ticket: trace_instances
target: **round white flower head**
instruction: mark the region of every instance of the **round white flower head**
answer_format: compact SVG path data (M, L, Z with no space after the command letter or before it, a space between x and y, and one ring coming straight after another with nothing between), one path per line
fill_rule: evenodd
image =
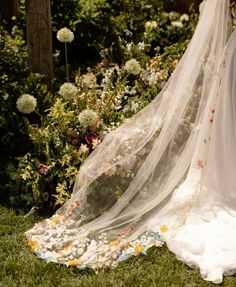
M74 36L73 32L69 29L65 27L61 29L57 32L57 39L61 42L72 42L74 40Z
M189 15L185 13L186 14L182 14L180 18L180 21L183 22L185 21L186 22L190 21L189 20Z
M148 29L152 30L157 28L157 26L158 26L156 21L147 21L145 25L145 28Z
M63 97L65 98L63 99L69 100L73 100L76 96L78 92L77 87L71 83L65 83L60 87L59 94Z
M173 21L172 20L171 25L178 28L182 28L183 26L182 22L177 21Z
M33 113L31 112L35 111L37 104L37 99L32 96L28 94L23 94L17 99L16 104L17 109L22 113L27 114Z
M92 126L96 124L99 118L98 114L94 111L89 109L86 109L84 110L79 114L78 119L81 125L81 126L86 128L87 127Z
M141 67L139 63L136 59L130 59L132 60L128 60L125 64L125 70L129 73L134 75L138 75L141 71Z

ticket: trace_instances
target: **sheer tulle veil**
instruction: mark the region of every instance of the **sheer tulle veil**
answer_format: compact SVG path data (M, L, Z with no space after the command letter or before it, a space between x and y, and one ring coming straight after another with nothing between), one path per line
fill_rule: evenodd
M196 200L201 197L208 183L211 173L207 168L207 163L211 146L211 134L215 124L214 119L216 105L224 63L225 47L231 33L231 21L229 5L229 0L207 0L203 9L195 32L187 50L170 78L158 96L147 106L115 130L108 134L102 143L91 154L80 169L71 198L66 204L59 209L53 217L38 224L26 233L29 240L35 243L34 248L37 255L47 260L72 265L74 259L74 265L80 268L88 266L96 269L115 265L129 254L135 254L154 244L159 244L159 236L168 243L169 234L175 234L175 230L184 223L188 211ZM76 247L69 252L68 246ZM212 190L215 184L211 183Z

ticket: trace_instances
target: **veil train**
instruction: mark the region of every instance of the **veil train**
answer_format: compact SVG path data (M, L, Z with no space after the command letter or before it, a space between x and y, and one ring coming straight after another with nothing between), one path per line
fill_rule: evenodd
M101 268L115 267L119 261L125 260L132 255L143 253L150 247L154 245L160 246L164 240L170 249L189 265L200 268L203 278L217 283L222 281L222 274L236 272L236 244L227 237L236 235L236 179L233 172L236 168L235 101L236 86L232 77L236 74L235 57L236 43L236 33L232 31L229 0L207 0L195 32L187 50L160 94L147 106L115 130L108 134L102 143L94 150L80 169L70 200L58 210L54 216L39 223L25 233L36 255L46 260L61 263L80 268L90 267L96 270ZM226 254L228 260L223 259Z

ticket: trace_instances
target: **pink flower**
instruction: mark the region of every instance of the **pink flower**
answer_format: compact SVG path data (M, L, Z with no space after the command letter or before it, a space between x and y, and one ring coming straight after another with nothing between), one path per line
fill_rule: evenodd
M200 169L200 168L203 169L204 168L204 164L202 160L198 159L197 162L197 168Z
M89 152L92 152L94 148L93 146L93 142L96 138L97 140L97 135L94 133L89 133L85 136L85 140L89 149Z
M39 163L38 166L39 170L41 174L46 175L48 173L49 169L47 166L41 163Z

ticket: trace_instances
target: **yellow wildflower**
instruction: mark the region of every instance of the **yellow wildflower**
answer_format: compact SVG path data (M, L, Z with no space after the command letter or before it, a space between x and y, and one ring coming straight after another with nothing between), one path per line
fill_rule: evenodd
M114 247L117 246L118 242L116 239L115 241L111 241L110 243L110 247Z
M162 225L161 227L160 225L160 231L163 232L163 233L168 231L168 227L166 225Z
M81 262L79 259L75 259L68 262L69 267L70 266L76 266L82 263Z
M33 251L37 249L38 247L38 243L37 242L33 240L29 240L28 243L28 244L31 248Z
M60 218L57 216L53 216L55 217L52 217L51 221L54 223L56 223L60 222Z
M72 244L73 243L69 242L64 245L62 250L64 251L68 250L68 249Z

